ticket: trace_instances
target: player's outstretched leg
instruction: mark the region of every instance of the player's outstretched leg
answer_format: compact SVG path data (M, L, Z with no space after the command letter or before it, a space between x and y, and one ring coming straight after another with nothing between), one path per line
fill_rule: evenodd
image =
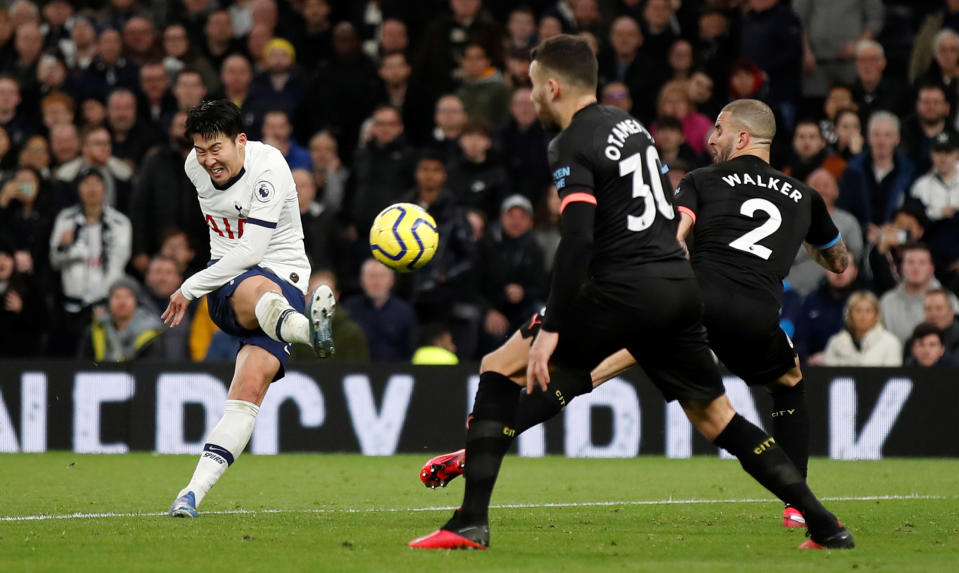
M241 454L249 440L252 433L259 407L253 403L241 400L227 400L223 416L207 437L202 454L189 484L179 492L169 511L169 515L175 517L197 517L197 507L210 489Z
M737 457L745 471L783 501L797 509L805 516L808 528L807 534L818 548L854 548L854 538L818 500L788 456L773 438L734 411L724 394L709 403L690 401L683 402L683 407L690 419L700 432L714 443ZM804 548L814 548L803 543Z
M554 417L575 397L592 391L593 384L589 374L583 372L569 373L557 371L552 374L548 389L545 393L538 387L530 394L522 393L516 411L515 423L516 435L521 434L527 429ZM420 479L427 488L445 487L451 480L465 473L465 449L432 458L423 467L420 472Z
M309 344L320 358L332 356L335 351L332 336L332 321L336 303L335 298L329 286L320 284L309 296L306 315L300 313L290 305L281 292L269 290L260 295L255 305L254 313L261 329L271 338L280 342Z
M521 389L509 378L492 370L481 373L471 421L467 430L465 488L462 506L442 528L426 536L415 539L409 543L410 547L427 549L486 548L489 544L488 509L492 492L502 461L516 434L514 420Z

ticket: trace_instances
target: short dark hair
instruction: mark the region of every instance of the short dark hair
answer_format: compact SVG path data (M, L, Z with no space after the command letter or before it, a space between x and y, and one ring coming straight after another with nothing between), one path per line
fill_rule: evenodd
M899 214L904 214L915 219L920 226L925 230L929 225L929 220L924 208L917 204L909 202L911 203L905 203L893 211L891 219L894 220Z
M585 88L592 88L594 92L598 82L598 65L596 57L586 40L577 36L565 34L561 34L545 40L532 49L530 56L531 61L539 62L541 66L561 74L571 82Z
M933 324L928 322L923 322L916 326L913 331L911 337L911 342L914 343L930 335L936 335L942 345L943 341L943 332Z
M820 124L816 119L812 117L807 116L798 120L796 124L796 130L801 125L808 125L812 126L816 129L819 136L823 138L822 128Z
M425 161L432 161L439 162L446 170L446 158L442 151L432 148L426 148L419 156L416 163L418 165Z
M464 125L461 131L461 135L472 134L481 134L487 137L491 137L491 128L489 122L482 118L470 120Z
M682 132L684 131L682 121L678 118L674 116L662 116L657 119L657 130L670 129Z
M219 99L202 102L189 110L186 123L186 135L191 138L197 134L208 139L220 134L228 138L233 139L243 131L243 123L241 111L230 99Z
M452 334L450 329L446 324L435 322L428 323L421 328L419 339L420 346L435 346L438 341L446 334Z
M931 256L931 251L929 247L924 243L919 241L911 241L903 245L900 250L900 255L904 258L906 253L910 251L923 251L927 253Z

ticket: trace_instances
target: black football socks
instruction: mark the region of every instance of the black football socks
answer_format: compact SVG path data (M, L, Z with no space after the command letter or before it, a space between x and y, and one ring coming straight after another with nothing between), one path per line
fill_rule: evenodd
M465 493L461 509L445 528L452 529L462 525L487 522L488 518L488 508L494 485L503 459L517 433L514 422L521 389L511 380L502 374L488 371L481 374L472 414L467 432L466 447Z
M572 372L556 371L551 374L551 380L546 391L542 391L537 385L532 394L522 393L516 412L515 427L518 434L538 424L554 417L575 397L593 391L592 381L588 372Z
M805 480L807 476L809 452L810 424L805 395L805 383L803 379L797 384L791 387L779 385L772 386L771 393L773 404L771 413L773 422L772 433L780 447L784 450Z
M802 513L810 530L821 536L827 536L839 530L836 518L819 501L807 486L804 479L783 449L777 444L776 440L738 414L736 414L727 426L714 441L715 445L727 450L738 458L744 470L776 496Z

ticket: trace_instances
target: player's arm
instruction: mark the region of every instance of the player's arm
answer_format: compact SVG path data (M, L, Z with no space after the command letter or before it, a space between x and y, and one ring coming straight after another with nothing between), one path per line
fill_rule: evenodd
M692 173L687 173L680 182L674 192L673 201L680 216L679 223L677 229L677 240L689 259L690 254L685 240L691 231L696 221L696 215L698 204L697 191Z
M817 191L809 188L807 192L811 195L811 220L809 229L805 238L804 245L814 260L824 268L835 273L841 273L848 264L848 249L840 233L831 219L824 201Z
M558 332L569 316L571 303L581 285L586 281L592 250L596 199L589 188L571 187L561 202L560 239L554 259L552 284L541 329L530 350L527 368L527 392L532 393L533 385L537 383L545 391L550 379L547 363L558 343Z
M804 245L811 256L819 265L828 270L835 273L840 273L844 271L848 265L850 254L844 240L839 236L836 243L830 246L823 248L819 248L811 245L805 241Z

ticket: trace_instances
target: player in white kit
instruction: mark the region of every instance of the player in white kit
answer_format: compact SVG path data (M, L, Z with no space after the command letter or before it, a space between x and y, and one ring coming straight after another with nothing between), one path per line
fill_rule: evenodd
M167 325L178 326L192 300L207 294L211 319L224 331L240 338L241 345L222 418L208 435L198 465L189 484L179 492L168 513L175 517L196 517L200 501L244 449L251 436L260 405L270 384L284 375L291 343L309 344L321 358L333 354L331 323L336 299L325 284L304 298L311 271L304 247L297 193L290 168L279 150L260 142L246 141L240 109L227 99L204 102L189 111L186 128L195 145L185 162L185 170L197 191L200 205L210 231L211 260L206 269L188 278L173 296L162 317Z

